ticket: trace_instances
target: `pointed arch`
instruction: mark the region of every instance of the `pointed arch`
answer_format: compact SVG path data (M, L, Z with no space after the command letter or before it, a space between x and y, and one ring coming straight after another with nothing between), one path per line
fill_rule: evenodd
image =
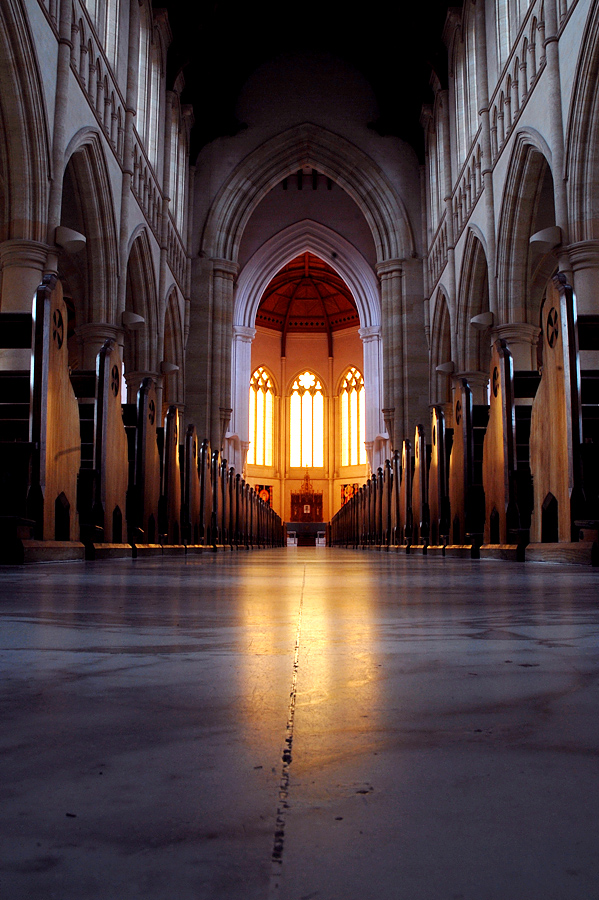
M537 231L539 203L547 177L551 177L551 155L546 143L533 129L523 129L516 136L510 162L499 220L497 247L498 313L500 322L523 322L536 323L538 312L538 302L531 301L531 255L529 238Z
M21 3L16 0L5 0L0 18L0 81L2 88L0 99L0 241L11 239L22 239L45 242L47 238L46 230L48 197L51 172L51 157L48 121L40 70L29 23Z
M118 271L118 244L115 209L109 175L100 134L96 129L83 128L72 139L65 154L65 180L69 176L76 194L76 201L81 221L81 230L86 237L87 277L87 317L90 322L114 322L116 315ZM63 207L65 202L65 194L63 189Z
M489 369L490 353L490 343L485 333L475 329L470 323L472 318L489 310L488 275L487 258L481 235L477 234L470 226L466 239L466 246L462 263L458 292L457 329L458 343L458 364L461 371L468 372L485 372Z
M365 392L364 379L361 371L355 366L349 365L341 375L336 393L339 398L340 416L339 426L340 430L341 466L365 465L367 461L365 442Z
M366 441L373 441L384 429L381 421L383 373L381 343L381 305L379 281L372 269L357 249L338 233L320 223L307 219L287 227L264 243L247 262L238 278L233 319L234 330L242 342L253 339L256 314L265 289L281 268L305 252L310 252L322 259L335 270L347 285L356 303L360 319L360 334L364 347L363 371L366 388ZM233 430L245 439L247 427L245 415L244 398L250 375L250 359L248 353L238 352L244 344L239 344L231 359L231 393L233 410Z
M253 255L240 273L238 278L233 321L234 325L253 327L261 297L268 284L281 268L305 252L310 252L324 260L335 270L348 286L357 305L361 327L381 326L381 305L378 279L372 269L357 249L338 233L315 221L307 219L287 227L264 243Z
M142 316L145 324L138 330L131 330L126 333L124 354L125 372L157 372L159 362L157 345L158 325L158 307L156 278L149 236L146 226L141 226L134 233L130 242L126 275L126 311Z
M433 311L431 333L430 372L430 381L431 403L451 403L451 379L446 374L435 371L437 366L450 361L452 357L451 336L451 318L447 295L440 287L436 294Z
M184 365L183 332L178 294L174 286L169 293L166 305L164 328L164 343L163 358L165 362L174 364L179 368L175 371L163 375L163 404L182 407L184 398Z
M249 444L247 460L248 465L267 466L273 466L275 457L275 403L276 387L274 377L267 366L261 365L255 368L250 379L249 388Z
M280 134L258 147L236 167L218 193L212 205L201 240L200 255L237 262L240 242L249 218L261 199L284 178L306 165L316 169L342 187L357 204L364 215L372 233L378 261L411 258L416 248L408 216L402 202L384 173L373 160L344 138L313 124L305 123Z
M570 237L573 242L599 239L599 6L594 4L586 25L577 66L566 131L565 177L568 188Z

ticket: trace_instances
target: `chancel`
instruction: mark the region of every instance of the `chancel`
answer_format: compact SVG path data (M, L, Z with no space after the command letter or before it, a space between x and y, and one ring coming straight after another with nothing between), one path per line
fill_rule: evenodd
M0 812L0 894L19 898L281 898L537 900L598 897L595 794L599 536L599 5L593 0L435 0L352 10L326 1L313 9L257 4L135 0L0 0L0 648L6 777Z

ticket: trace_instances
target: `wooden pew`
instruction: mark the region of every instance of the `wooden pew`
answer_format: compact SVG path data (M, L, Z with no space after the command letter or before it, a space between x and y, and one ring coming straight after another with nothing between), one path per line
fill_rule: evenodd
M450 549L446 551L451 555L477 557L483 540L485 507L482 470L482 460L484 437L488 421L488 407L473 404L472 391L466 379L460 379L454 398L454 431L449 466L449 483Z
M66 333L68 316L62 293L61 283L50 275L41 284L35 296L35 339L32 358L32 394L31 437L33 444L31 476L28 505L29 510L36 522L36 537L42 540L79 541L79 525L76 507L77 481L81 457L78 405L69 379L67 337Z
M156 545L158 541L158 511L160 496L160 459L157 438L158 412L155 381L150 377L144 377L137 394L137 419L133 483L130 487L131 502L129 504L129 539L132 544Z
M401 546L406 546L408 553L413 537L412 496L412 452L410 440L404 439L402 446L401 469L401 481L399 493L399 529L398 544Z
M198 441L195 426L191 423L187 428L185 436L184 471L184 488L181 512L182 526L182 540L187 545L198 546L200 542L200 499L201 495L199 466L200 462Z
M490 369L491 375L491 384L489 418L484 440L483 455L483 480L485 499L485 518L484 545L502 546L501 555L523 558L521 549L516 550L519 544L520 530L520 519L516 496L516 445L512 356L505 341L500 339L495 341L492 348Z
M0 349L12 352L3 354L3 368L0 372L0 563L22 563L24 559L23 539L31 539L36 522L27 516L27 497L30 481L31 454L33 447L30 438L30 418L31 408L30 377L31 351L33 340L33 319L31 313L1 313L0 318Z
M212 501L211 516L210 541L213 551L217 551L219 543L222 541L221 534L221 528L222 522L220 514L221 488L221 464L218 452L214 450L211 455L210 467L211 475L211 487Z
M159 525L164 544L175 545L179 546L181 539L181 480L179 446L179 412L176 406L169 406L164 421L164 433L162 479L162 491L160 501Z
M581 456L583 487L587 511L579 533L581 540L593 540L595 548L594 565L599 564L599 546L596 542L599 535L599 365L597 361L599 353L599 313L592 315L578 315L577 331L580 359L580 383L582 434Z
M127 535L127 501L129 466L128 461L128 443L123 418L121 399L122 365L117 343L112 340L107 340L97 356L97 391L95 415L95 442L94 465L96 476L96 492L93 507L94 524L103 529L100 543L121 544ZM88 549L90 555L94 552Z
M199 543L205 546L211 546L211 531L212 503L211 456L210 445L208 439L204 439L200 447L199 454L200 503L199 536Z
M447 466L448 462L447 441L444 410L440 405L434 405L432 411L431 436L431 458L429 470L429 477L428 496L430 520L430 537L432 545L440 545L444 547L448 543L450 526L449 501L447 486Z
M417 424L415 433L414 450L414 471L412 483L412 502L413 544L422 546L425 554L430 532L430 523L428 501L428 475L427 454L424 427Z
M534 490L534 502L530 533L531 543L527 549L527 558L560 558L583 562L595 561L598 552L592 550L592 542L579 540L582 531L596 531L599 518L597 498L593 496L593 479L596 475L597 454L595 449L593 464L588 469L589 498L585 492L584 450L594 446L590 443L584 446L583 409L578 361L578 335L575 299L564 275L559 272L548 284L545 299L541 309L543 362L540 383L533 402L530 441L530 461ZM592 418L587 418L587 435L593 440ZM586 370L585 378L588 384L593 374Z
M393 471L391 461L385 459L384 472L382 482L382 530L381 543L387 550L392 542L392 510L393 488Z
M400 495L402 463L401 453L396 449L393 453L391 462L392 468L392 484L391 507L391 538L390 543L394 546L399 543L400 515Z

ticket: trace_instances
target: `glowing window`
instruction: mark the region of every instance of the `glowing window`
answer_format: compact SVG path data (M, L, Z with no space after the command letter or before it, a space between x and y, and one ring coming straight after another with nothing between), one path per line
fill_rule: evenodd
M108 57L114 67L117 61L119 30L119 17L120 13L119 4L119 0L108 0L106 7L105 38L105 48Z
M260 367L253 374L250 382L249 403L249 431L250 445L248 450L247 463L255 465L273 466L274 398L274 390L271 377L264 368Z
M363 375L354 367L350 367L343 380L340 393L341 417L341 466L347 466L367 463L365 445L365 392Z
M160 88L161 70L160 53L158 42L153 40L153 32L149 9L144 6L140 11L140 35L138 77L138 91L136 121L136 130L146 148L151 164L156 166L158 156L159 136L158 126L160 107Z
M322 385L316 376L309 371L304 371L293 383L290 402L290 467L324 467L324 397Z

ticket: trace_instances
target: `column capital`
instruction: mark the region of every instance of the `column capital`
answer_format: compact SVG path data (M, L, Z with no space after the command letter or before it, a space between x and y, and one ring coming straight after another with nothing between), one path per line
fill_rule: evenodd
M381 333L381 326L368 326L359 329L359 335L364 343L374 341L380 339Z
M589 268L599 268L599 241L595 240L583 241L570 244L567 248L567 252L571 262L573 271L576 272L582 269Z
M242 325L233 325L233 332L234 338L237 338L242 341L250 343L252 342L256 334L256 328Z
M0 243L0 264L2 268L10 266L20 266L33 267L43 269L45 265L50 247L49 245L39 242L28 240L12 239Z
M104 341L108 339L114 340L118 342L122 342L124 335L123 328L109 323L99 323L93 322L78 326L75 330L76 335L84 341Z
M399 259L388 259L377 263L375 267L377 273L380 278L388 277L394 275L401 276L405 260Z
M236 278L239 271L239 265L231 260L219 258L211 258L214 272L218 272L223 275L226 275L232 278Z
M504 339L508 344L513 343L526 343L536 345L540 331L540 327L529 323L506 323L492 327L490 334L491 340L493 341L499 338Z
M501 338L506 341L512 355L514 370L530 371L537 369L537 346L540 330L538 326L527 323L507 323L493 327L490 332L490 338L491 342Z
M149 371L128 371L123 374L128 387L133 390L137 391L146 377L150 377L154 381L156 385L159 383L160 377L157 373Z
M476 371L464 371L462 372L454 373L453 377L457 385L461 379L466 379L471 387L477 386L486 387L490 377L488 372Z

